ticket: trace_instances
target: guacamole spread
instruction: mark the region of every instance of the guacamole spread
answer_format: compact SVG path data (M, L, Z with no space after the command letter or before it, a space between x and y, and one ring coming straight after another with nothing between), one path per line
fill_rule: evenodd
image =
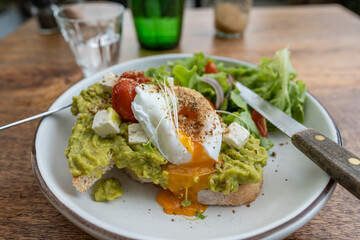
M132 170L140 177L151 178L155 183L166 187L167 181L167 172L161 171L161 166L167 163L166 159L156 150L150 151L141 144L128 145L128 127L129 123L124 122L120 124L120 133L109 135L103 138L97 135L92 129L93 118L97 111L111 108L111 95L105 92L100 84L96 83L81 92L79 96L73 98L73 102L71 110L74 115L77 116L77 121L72 130L72 135L69 141L68 147L65 152L68 162L70 171L74 177L82 175L94 175L99 178L103 173L103 168L109 164L110 160L114 161L118 168L128 168Z
M112 107L111 102L111 95L103 90L99 83L95 83L81 92L79 96L73 98L73 103L71 109L73 115L77 116L77 121L72 130L72 135L69 141L68 147L65 152L68 162L70 171L74 177L82 175L101 177L103 173L103 168L108 165L112 159L118 168L128 168L132 170L140 177L150 178L156 183L167 189L168 172L162 170L162 166L166 164L167 160L162 156L156 148L150 149L142 144L128 145L128 126L132 123L120 122L120 133L116 134L112 134L105 137L99 136L91 129L95 113L104 109L108 110ZM221 160L216 167L216 171L210 178L209 189L213 191L220 191L226 194L237 191L239 184L251 183L255 183L262 180L262 168L266 165L267 157L267 153L265 149L260 146L260 140L250 136L249 140L244 147L239 150L230 147L225 143L222 144L221 152L219 156Z
M217 164L216 169L217 170L216 174L212 175L210 179L210 185L209 189L216 192L220 191L225 194L238 191L238 184L255 183L262 181L262 171L267 162L267 151L262 147L260 147L260 140L252 136L250 136L248 141L245 146L237 150L228 146L226 143L222 143L221 151L219 156L222 161Z
M122 196L122 188L120 183L118 179L111 177L109 178L105 178L97 181L94 186L93 189L93 194L95 201L100 202L111 201L118 197Z

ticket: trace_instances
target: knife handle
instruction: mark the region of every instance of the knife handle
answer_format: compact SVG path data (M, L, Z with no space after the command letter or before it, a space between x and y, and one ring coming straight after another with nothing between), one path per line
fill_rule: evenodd
M360 158L339 145L314 129L306 129L308 130L301 131L294 134L291 139L293 144L302 152L335 180L359 199L360 199Z

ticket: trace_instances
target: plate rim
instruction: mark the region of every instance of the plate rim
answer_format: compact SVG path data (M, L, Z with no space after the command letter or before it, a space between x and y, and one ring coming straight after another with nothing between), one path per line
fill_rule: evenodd
M31 162L34 175L39 185L41 190L50 203L64 216L71 222L86 232L93 236L108 239L133 239L111 231L92 223L79 215L72 210L60 201L50 189L48 185L43 178L39 169L38 162L36 155L36 141L39 128L42 122L45 117L43 117L38 124L34 134L31 149ZM273 228L266 231L244 239L246 240L261 239L279 234L287 228L300 221L314 210L314 209L322 204L325 205L331 196L336 186L336 182L331 178L321 193L303 211L287 221ZM141 60L152 59L156 58L187 57L194 55L189 53L173 53L169 54L163 54L138 58L117 64L93 75L92 77L100 76L104 73L123 64L127 64ZM337 138L337 143L342 146L342 139L338 127L326 108L321 104L319 100L307 91L306 93L307 97L310 97L321 106L331 121L332 126L335 130ZM230 61L249 66L255 66L257 65L241 60L219 56L207 55L213 58L220 60ZM88 78L84 78L71 86L64 92L59 97L81 82L86 80ZM51 105L49 109L51 109L58 99L58 97ZM317 212L310 217L311 219ZM325 199L326 201L322 203Z

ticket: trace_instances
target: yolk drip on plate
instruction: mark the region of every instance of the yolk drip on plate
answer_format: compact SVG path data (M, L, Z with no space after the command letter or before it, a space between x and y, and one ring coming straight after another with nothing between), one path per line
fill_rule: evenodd
M192 160L188 163L177 165L170 163L164 166L163 170L169 172L168 186L168 190L162 190L157 197L157 202L163 207L166 214L171 214L191 216L195 216L196 212L199 211L203 213L206 209L208 207L197 202L197 191L208 188L210 175L214 172L216 161L210 157L205 151L203 146L199 142L194 142L187 136L181 132L179 138L181 142L192 155Z

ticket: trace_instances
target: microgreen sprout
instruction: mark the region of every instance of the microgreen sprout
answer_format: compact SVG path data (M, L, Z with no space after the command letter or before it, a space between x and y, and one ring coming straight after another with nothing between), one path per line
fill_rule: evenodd
M207 217L205 216L200 212L202 211L197 210L194 216L194 218L192 218L184 216L184 218L191 221L195 221L200 219L201 220L205 219Z
M181 202L182 206L186 207L191 205L191 201L189 200L188 199L188 188L186 188L185 191L185 200L184 200Z
M191 201L187 199L185 201L184 199L181 203L182 206L185 207L190 206L191 205Z
M201 220L205 219L205 217L199 210L195 213L195 217L198 219L202 219Z
M153 153L156 151L152 148L151 143L151 142L153 138L153 136L152 136L147 143L143 143L143 147L146 147L144 148Z

